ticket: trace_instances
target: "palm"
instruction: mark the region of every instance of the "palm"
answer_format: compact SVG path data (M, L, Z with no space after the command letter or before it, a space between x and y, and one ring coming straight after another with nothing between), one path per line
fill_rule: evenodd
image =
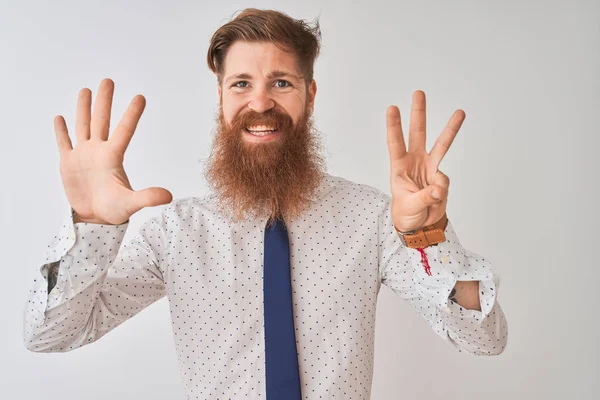
M441 161L455 137L465 117L463 110L456 111L439 137L430 153L426 153L426 127L425 96L422 91L416 91L413 96L409 133L409 146L407 151L401 124L399 109L394 106L388 108L387 115L387 133L390 156L390 181L392 196L392 217L395 227L401 231L408 231L433 224L442 218L446 210L449 180L438 168ZM440 195L439 200L431 197L431 192L435 189Z
M73 149L64 120L60 115L55 120L55 127L60 155L60 172L68 201L80 219L91 222L115 224L126 222L132 214L144 207L169 203L172 198L171 193L162 188L150 188L140 191L133 191L123 167L124 154L134 132L145 106L145 100L142 95L135 97L112 135L108 137L111 104L114 85L111 80L107 79L101 83L94 110L94 116L90 116L91 92L87 89L83 89L78 100L76 130L77 146Z
M94 216L103 216L103 219L110 223L116 223L127 220L133 213L129 206L132 202L133 191L123 167L119 155L103 144L89 145L85 143L78 146L71 152L61 159L61 176L68 201L79 217L83 219L94 219Z

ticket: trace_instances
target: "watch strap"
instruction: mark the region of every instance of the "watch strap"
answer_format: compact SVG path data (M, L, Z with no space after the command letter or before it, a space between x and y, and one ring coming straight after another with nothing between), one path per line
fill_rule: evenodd
M401 232L396 229L402 242L406 247L418 249L419 248L424 248L444 242L446 238L444 233L448 222L447 214L445 213L439 221L431 225L429 225L417 230L408 232Z

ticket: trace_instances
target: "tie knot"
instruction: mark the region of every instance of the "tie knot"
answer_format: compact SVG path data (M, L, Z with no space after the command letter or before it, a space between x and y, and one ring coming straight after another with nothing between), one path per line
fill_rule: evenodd
M267 220L266 229L269 230L286 230L286 226L284 220L280 218L282 217L278 217L276 218Z

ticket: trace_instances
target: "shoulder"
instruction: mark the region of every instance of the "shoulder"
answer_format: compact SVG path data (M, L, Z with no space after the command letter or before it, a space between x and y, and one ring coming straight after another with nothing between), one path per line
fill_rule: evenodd
M210 215L214 215L217 211L216 203L214 195L210 194L202 196L193 196L177 198L173 200L168 204L163 206L161 213L164 223L170 223L168 222L187 220L191 217L196 218Z
M335 198L350 201L355 201L371 203L382 205L386 203L390 200L390 196L379 189L376 188L367 184L355 182L342 177L328 174L325 179L330 188L328 195Z

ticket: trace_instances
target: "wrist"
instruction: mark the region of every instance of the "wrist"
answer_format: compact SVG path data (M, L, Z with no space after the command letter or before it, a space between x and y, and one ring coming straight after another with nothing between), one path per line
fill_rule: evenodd
M73 223L84 223L95 224L110 225L114 225L116 224L111 224L101 220L93 219L84 219L82 218L74 212L73 213Z
M445 212L441 219L435 223L421 228L410 231L401 231L394 227L403 244L407 247L414 248L424 248L436 245L446 240L444 232L448 222L447 215Z

